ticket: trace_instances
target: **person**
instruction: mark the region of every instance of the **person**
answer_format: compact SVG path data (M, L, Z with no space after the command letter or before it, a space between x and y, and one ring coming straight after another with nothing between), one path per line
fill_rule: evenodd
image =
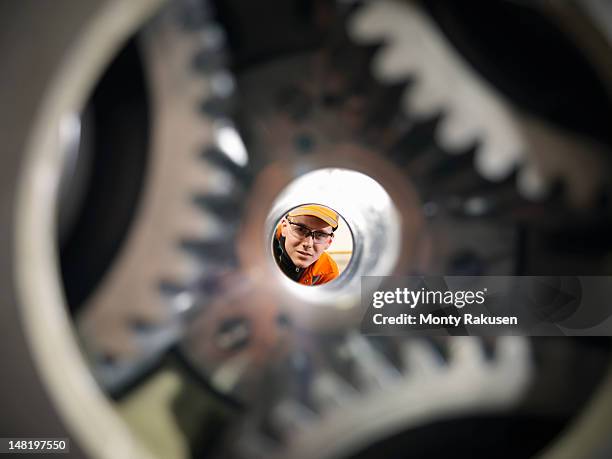
M339 271L337 264L326 251L333 241L334 233L338 227L338 214L330 208L320 205L310 204L298 207L289 212L281 221L276 230L273 245L275 259L280 269L291 279L303 285L311 286L324 284L338 277Z

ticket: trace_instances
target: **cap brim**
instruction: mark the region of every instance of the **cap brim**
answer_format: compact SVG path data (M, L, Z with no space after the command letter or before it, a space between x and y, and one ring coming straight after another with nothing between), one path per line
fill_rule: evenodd
M304 211L290 212L288 216L313 216L322 220L335 229L337 228L338 224L334 219L327 215L323 213L313 209L313 210Z

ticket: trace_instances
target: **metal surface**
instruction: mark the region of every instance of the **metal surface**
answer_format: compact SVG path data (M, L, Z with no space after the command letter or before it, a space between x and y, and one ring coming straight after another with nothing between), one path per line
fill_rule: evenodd
M609 269L600 252L588 249L592 228L607 227L608 206L592 207L601 188L608 186L606 148L516 108L452 50L434 21L414 3L373 2L355 10L346 2L320 2L303 10L276 3L275 15L231 1L212 3L184 0L159 9L159 2L109 2L81 29L73 29L74 43L63 43L64 60L33 102L24 164L10 169L16 172L2 195L10 203L16 186L15 225L8 210L3 217L15 235L14 270L3 276L12 292L16 284L29 345L43 382L68 428L94 457L144 457L149 453L126 429L106 394L131 399L142 414L159 401L142 396L143 379L154 380L170 354L180 360L180 381L198 380L197 390L182 395L214 421L200 425L193 411L165 407L166 430L149 434L178 444L177 426L187 425L181 452L220 457L367 457L372 446L387 441L401 452L397 437L433 425L440 437L451 433L450 421L470 424L475 415L501 419L510 429L514 418L555 421L523 433L526 451L535 452L548 443L559 429L593 408L586 403L604 377L610 354L607 342L525 340L514 336L493 341L450 337L440 340L364 337L356 332L359 276L436 272L484 274L576 269L602 273ZM62 119L82 111L92 87L124 40L136 31L145 62L152 109L151 163L133 224L106 276L77 311L78 343L63 299L57 267L55 213L62 174L69 160L58 134ZM270 237L281 214L303 202L321 202L341 212L354 234L355 256L340 280L312 290L283 278L270 255ZM585 456L602 447L601 432L610 410L591 413L591 437L567 436L573 450ZM555 231L568 238L570 225L582 247L577 255L543 243ZM569 185L568 200L544 199L544 192L558 176ZM223 417L203 401L210 398L234 411ZM563 451L551 448L549 457L563 457ZM282 24L268 30L262 25L271 20ZM503 455L494 443L487 455ZM282 32L302 30L283 41ZM373 47L367 43L385 38L387 43ZM203 446L197 442L207 433L211 439ZM423 445L435 451L438 441ZM491 438L504 439L493 428Z
M273 233L280 219L291 209L301 204L311 202L320 203L337 211L344 217L353 235L354 245L351 263L338 281L324 285L314 291L282 278L277 279L289 297L287 303L308 311L308 315L316 315L320 309L325 316L325 309L337 308L344 309L355 309L359 303L360 295L360 276L377 275L390 275L395 267L401 248L400 229L402 228L401 217L389 195L380 184L368 176L351 170L330 168L316 170L299 176L280 192L271 209L264 228L264 235ZM385 257L380 257L381 253L390 254ZM270 238L265 238L264 244L268 242Z
M55 407L87 453L93 456L109 454L119 457L131 457L134 453L146 457L144 451L124 429L108 402L98 390L80 354L65 307L60 286L55 238L55 208L59 183L66 151L59 146L58 130L64 115L79 111L95 79L127 34L157 6L155 2L118 2L103 5L90 16L82 18L88 26L82 40L66 55L60 54L63 64L46 84L27 138L24 163L20 172L16 198L14 231L15 239L14 251L8 259L15 259L13 267L20 311L29 345L41 379L49 393Z
M559 179L568 181L568 198L576 205L586 205L595 198L597 188L605 179L603 172L609 163L609 149L590 140L559 129L551 124L535 118L511 102L483 77L478 74L438 29L435 23L416 2L386 1L370 3L357 14L351 23L351 36L362 43L386 41L373 62L373 72L382 82L391 83L414 77L416 88L407 89L402 96L403 110L424 119L444 111L444 115L435 132L436 140L451 152L458 154L476 142L480 142L474 165L484 177L496 181L506 178L518 167L517 186L523 195L531 199L542 199L549 194L554 181Z

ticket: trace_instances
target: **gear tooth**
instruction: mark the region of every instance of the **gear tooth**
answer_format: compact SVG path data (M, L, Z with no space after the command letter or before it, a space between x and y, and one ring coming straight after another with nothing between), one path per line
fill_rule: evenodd
M217 72L210 76L210 91L213 96L222 99L227 99L232 97L235 93L236 87L236 83L231 73L226 70L222 70Z
M348 347L351 353L355 356L355 360L358 376L362 386L366 391L372 389L380 389L399 377L400 373L396 367L389 361L385 355L377 350L368 340L358 333L351 333L347 339Z
M469 336L463 336L459 337L455 337L450 341L449 352L450 350L449 358L451 367L463 371L469 371L483 366L486 359L484 350L478 338Z
M222 169L223 170L228 172L241 182L246 184L250 183L251 177L249 171L245 168L237 164L222 150L218 147L214 146L208 146L202 154L202 158L211 164Z
M350 37L357 43L366 43L387 38L389 25L395 23L397 19L394 14L395 8L389 8L389 5L393 6L391 3L383 0L379 0L376 2L370 2L355 12L349 20L347 29Z
M496 344L495 353L497 358L495 362L502 362L508 364L510 360L514 366L514 362L526 363L531 362L530 348L528 340L524 337L510 336L501 336L497 339Z
M193 69L208 76L217 74L225 71L229 64L229 57L225 49L227 39L224 30L219 26L212 22L207 22L199 31L197 37L198 48L193 55L191 63Z
M206 306L215 295L219 294L222 287L222 278L228 273L228 266L213 266L208 269L200 270L197 276L193 276L192 279L184 277L179 280L164 280L158 284L158 289L159 293L174 314L179 315L191 314L192 312Z
M187 287L178 285L177 283L166 281L162 281L159 285L159 292L166 301L172 310L178 314L184 314L192 310L196 303L196 294Z
M408 373L417 377L425 377L437 374L446 366L446 362L440 355L434 347L424 340L410 340L402 343L400 349L400 353L403 365Z
M271 421L273 425L280 433L282 437L290 437L292 433L300 430L315 422L318 419L316 413L306 406L292 399L281 400L273 409Z
M240 382L243 376L252 362L249 353L239 353L230 358L226 359L218 366L212 370L210 378L213 387L217 388L223 393L231 393Z
M162 268L159 278L169 281L177 282L182 281L188 281L199 275L201 268L198 262L194 260L182 253L175 251L174 255L168 265Z
M317 405L321 410L325 410L331 407L335 407L348 406L351 402L359 393L349 384L333 373L328 371L319 371L315 377L312 384L312 397Z
M491 365L496 367L499 378L508 388L503 395L507 403L517 398L523 393L531 378L533 371L533 365L530 346L527 338L516 336L500 336L497 341L495 351L497 357Z
M445 106L444 102L441 98L441 94L436 91L432 88L426 85L420 83L420 76L415 76L415 89L405 92L402 101L404 109L407 113L411 113L415 117L422 119L433 117L443 113Z
M205 50L217 52L224 52L227 42L227 37L224 29L219 25L213 22L209 22L198 31L197 39L200 46L200 50Z
M121 302L117 301L117 293L107 293L114 301L99 295L81 315L78 320L78 326L80 333L94 343L95 348L107 350L119 355L127 355L134 351L129 338L129 331L128 322L135 317L143 321L161 323L168 319L168 311L164 308L154 290L150 289L144 293L139 291L127 291L128 295L122 297Z
M541 201L550 195L551 183L544 178L534 165L530 164L525 164L518 173L517 182L517 187L522 196L533 201Z
M372 71L375 77L381 82L389 84L404 80L415 73L417 69L411 59L406 59L406 53L404 48L400 46L389 45L382 48L380 52L374 58L372 62Z
M177 219L172 225L170 229L173 233L173 236L177 234L187 239L199 239L214 236L220 232L219 226L219 222L214 219L208 218L210 216L202 212L198 212L194 207L194 196L205 195L210 194L206 191L202 191L193 194L182 199L176 207L181 209L181 213L176 214L182 216L189 216L189 218ZM173 250L170 246L169 250Z
M447 151L453 153L458 153L471 147L482 138L483 133L477 124L467 117L463 116L457 116L447 113L444 119L440 124L436 133L436 141Z
M240 135L231 120L227 119L220 119L214 123L214 129L213 133L215 141L215 145L232 161L237 165L245 168L249 162L249 154Z
M523 156L523 146L514 142L509 139L509 143L503 144L497 141L493 141L490 138L485 140L476 154L475 166L481 175L493 181L499 181L509 176L516 168Z

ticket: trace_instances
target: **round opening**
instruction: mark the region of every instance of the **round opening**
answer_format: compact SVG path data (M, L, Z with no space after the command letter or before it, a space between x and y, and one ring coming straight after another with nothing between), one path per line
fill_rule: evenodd
M309 286L319 286L339 279L351 260L353 252L353 237L350 227L344 218L335 210L323 205L315 203L306 203L289 210L276 225L272 238L272 253L279 270L292 280L302 285Z
M266 237L265 243L268 249L273 241L270 259L271 268L277 275L277 281L286 295L288 304L300 309L298 317L304 309L309 317L316 316L317 306L324 306L326 310L352 309L359 304L361 276L383 276L391 274L397 262L401 247L402 221L394 203L384 188L375 180L363 173L352 170L339 168L321 168L304 174L296 178L280 192L268 215L264 233ZM313 227L303 221L304 207L313 206L317 212L323 211L338 214L338 228L345 227L347 231L345 236L339 236L340 243L336 244L336 235L326 251L330 256L350 255L342 272L327 282L315 283L316 289L301 281L312 280L312 276L302 277L303 274L290 276L279 267L276 256L280 256L278 248L274 252L274 240L282 235L282 226L285 221L287 235L290 230L304 232L313 230L330 231L328 227ZM307 250L298 269L306 268L311 259ZM299 229L288 220L308 226ZM308 234L308 240L313 241L313 234ZM294 242L300 242L296 236Z

